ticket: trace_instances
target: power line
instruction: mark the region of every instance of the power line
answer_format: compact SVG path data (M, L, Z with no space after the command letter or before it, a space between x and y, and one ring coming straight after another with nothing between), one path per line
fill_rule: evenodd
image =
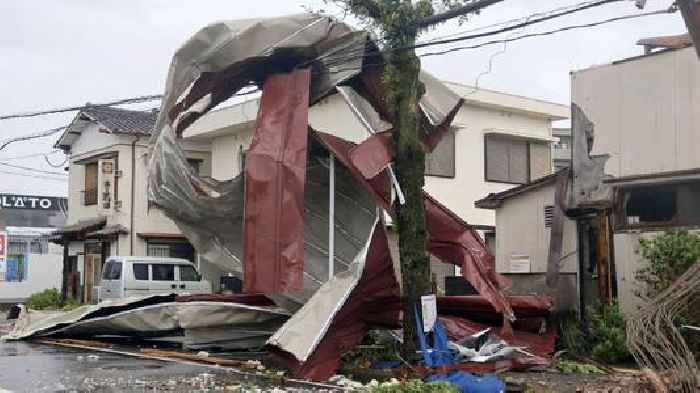
M45 154L43 155L44 159L48 165L55 168L59 168L64 167L69 158L67 155L64 158L63 162L62 162L59 164L54 164L49 160L48 155L49 154Z
M162 95L146 95L142 96L117 100L105 103L89 104L79 106L75 106L36 111L24 112L0 116L0 120L4 120L18 118L34 117L48 114L52 114L75 111L85 109L91 107L114 106L119 105L139 103L153 101L162 98Z
M665 14L669 14L675 12L675 8L672 7L667 9L654 11L640 14L631 14L583 24L566 26L561 28L556 29L543 32L526 34L510 38L497 40L493 40L482 43L469 46L454 47L443 51L423 53L419 57L425 57L441 55L457 51L471 49L475 49L490 45L516 41L528 38L552 35L558 33L577 29L593 27L618 21L632 19L649 16Z
M13 143L39 138L46 137L53 135L66 129L68 126L64 126L44 131L20 137L13 138L0 141L0 150L2 150L9 145Z
M62 151L57 149L49 152L41 153L34 153L25 155L15 156L0 158L0 162L4 162L16 160L20 160L30 158L44 156L44 157L58 153L62 153Z
M67 176L67 173L48 171L35 168L5 163L0 162L0 166L2 166L29 171L43 174L56 175L63 176Z
M578 29L593 27L618 21L633 19L649 16L665 14L676 12L676 8L672 6L670 8L645 13L635 14L630 14L619 17L610 18L599 21L576 25L571 25L556 29L543 32L526 34L504 39L494 40L489 41L469 46L463 46L450 48L446 50L437 52L431 52L419 54L418 57L425 57L441 55L457 51L481 48L486 46L511 42L533 37L552 35L561 32ZM356 67L337 68L327 71L331 73L337 73L360 69L366 67L382 66L384 63L370 63ZM335 67L339 67L344 64L339 61Z
M37 175L22 173L12 172L8 171L0 170L0 174L1 173L17 176L33 178L48 180L51 180L63 182L67 182L68 180L69 179L63 178L58 178L47 176Z
M549 12L544 14L546 15L532 20L534 14L524 18L522 22L496 30L477 34L466 35L462 35L452 38L428 40L411 45L404 46L383 50L365 51L364 48L354 51L349 51L348 55L334 59L333 63L345 63L348 61L364 57L375 57L392 52L404 50L413 50L436 45L440 45L486 37L499 34L555 19L561 17L577 13L581 11L624 0L599 0L579 3L567 8L560 12Z

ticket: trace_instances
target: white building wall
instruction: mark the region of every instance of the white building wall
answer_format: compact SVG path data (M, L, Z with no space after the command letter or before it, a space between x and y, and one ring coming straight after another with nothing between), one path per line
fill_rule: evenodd
M85 206L83 203L83 195L85 175L84 166L74 162L96 155L116 150L120 141L120 137L100 131L98 124L91 124L85 128L80 137L74 142L70 156L68 191L68 208L69 214L67 220L67 224L72 224L81 219L89 218L98 216L98 205L93 205Z
M687 169L700 168L700 110L700 62L693 47L647 56L612 64L595 67L571 73L572 102L580 106L589 119L595 124L595 137L592 154L610 154L611 158L606 165L606 173L616 176L626 176Z
M179 228L158 209L148 208L147 193L147 164L148 138L109 134L99 131L98 126L94 124L87 127L71 146L71 163L69 175L69 223L101 216L107 216L107 225L122 225L133 234L133 254L132 253L132 234L118 236L118 241L112 243L111 253L116 255L146 255L146 242L136 234L144 233L181 234ZM114 196L114 186L112 186L112 202L109 209L103 209L100 203L84 207L81 192L84 188L84 165L73 163L106 152L113 152L117 154L117 168L122 174L113 181L117 183L118 194ZM201 142L188 142L184 145L187 157L201 159L200 172L203 176L211 176L212 172L210 144ZM103 176L100 170L98 174L98 183L102 188ZM135 167L132 167L132 152L135 148ZM134 179L134 201L132 201L132 175ZM134 210L133 229L131 219L132 202ZM121 208L116 206L115 201L121 201Z
M506 200L500 208L496 210L496 268L499 273L510 273L510 263L512 255L525 255L530 257L531 273L546 273L550 239L551 228L545 226L544 217L545 206L554 204L554 185L549 185L519 195ZM567 257L562 260L560 271L564 273L576 273L578 261L577 246L577 233L576 222L569 219L564 220L562 255Z
M551 123L548 119L532 117L514 113L472 106L464 106L459 112L454 121L456 154L455 155L455 178L447 178L426 176L426 190L470 224L495 226L495 213L491 210L474 208L474 202L491 193L501 192L516 186L512 184L485 181L485 134L491 130L508 131L547 138L551 136Z
M49 253L45 254L28 254L27 267L27 275L25 281L15 282L4 281L0 283L0 302L18 302L24 300L34 293L48 289L55 288L60 290L61 286L62 268L62 247L53 244L49 244Z

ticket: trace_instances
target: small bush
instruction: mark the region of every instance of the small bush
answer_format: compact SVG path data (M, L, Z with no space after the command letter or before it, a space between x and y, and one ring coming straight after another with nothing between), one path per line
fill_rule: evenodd
M370 393L459 393L460 391L453 384L446 382L433 382L427 383L417 379L415 380L410 380L402 382L398 384L384 384L372 389Z
M643 284L644 290L636 295L646 299L653 298L666 289L690 267L700 259L700 236L683 231L670 231L650 239L640 239L641 254L647 262L646 266L636 272L635 278Z
M64 311L70 311L77 308L81 306L81 302L75 299L67 299L63 304L62 308L60 308Z
M50 309L58 309L60 305L60 294L58 290L54 288L35 293L34 293L28 298L25 304L28 308L37 310Z
M560 320L559 325L558 348L565 350L569 353L576 356L587 356L589 349L585 329L581 322L577 319L576 315L571 314Z
M616 303L609 305L604 305L590 309L586 312L588 324L584 325L572 316L563 320L560 324L559 346L576 357L591 357L604 363L621 363L632 359L626 345L626 339L625 320Z
M631 359L631 355L626 345L626 336L625 319L621 312L617 303L610 305L604 305L599 308L597 312L589 312L590 324L589 340L591 344L591 348L590 353L592 357L598 360L610 363L620 363Z

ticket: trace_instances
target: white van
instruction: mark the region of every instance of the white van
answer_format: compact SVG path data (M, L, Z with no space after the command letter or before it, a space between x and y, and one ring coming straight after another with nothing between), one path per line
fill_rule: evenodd
M203 279L196 269L193 263L185 259L156 257L128 256L114 256L107 259L103 269L103 273L100 285L97 289L96 298L99 300L156 294L208 294L212 293L211 283Z

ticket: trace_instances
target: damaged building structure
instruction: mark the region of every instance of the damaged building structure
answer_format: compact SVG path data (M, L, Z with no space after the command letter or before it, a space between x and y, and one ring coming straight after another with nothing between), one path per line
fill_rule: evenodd
M570 111L567 106L481 88L475 88L451 82L442 82L452 94L464 100L448 131L426 158L426 191L478 231L485 240L490 250L495 251L496 233L495 213L474 207L474 201L486 193L506 191L522 184L527 184L551 173L552 153L549 145L558 139L552 136L552 121L566 119ZM231 180L243 172L245 159L253 137L260 101L255 97L209 112L196 121L183 132L183 140L211 145L211 178L220 181ZM361 143L371 135L362 121L345 100L344 89L339 89L320 100L309 109L309 126L315 130L325 132L357 144ZM459 274L459 268L441 262L433 255L431 265L439 294L446 292L446 280L451 283ZM391 217L387 216L393 260L398 262L397 235L391 230ZM454 289L460 293L471 290L458 281ZM378 116L372 107L367 107L372 117ZM383 123L380 130L385 131L389 125Z
M496 211L496 270L510 276L519 291L547 294L551 290L545 278L552 269L560 273L557 285L557 308L580 311L599 302L605 303L617 299L623 312L631 314L636 312L642 300L634 294L640 289L634 275L646 264L640 252L639 239L652 237L669 230L697 230L700 223L700 126L698 118L700 103L700 62L687 35L639 40L646 50L643 55L571 72L572 124L570 148L571 160L570 169L563 168L558 172L513 189L484 196L476 206ZM553 235L557 214L561 223L557 240ZM563 186L562 198L556 198L558 184Z
M697 230L700 224L700 124L698 120L700 104L700 62L691 41L686 37L662 37L640 40L646 54L571 73L572 98L573 174L569 191L570 215L576 219L579 232L580 265L585 274L593 273L598 283L581 291L581 301L587 303L596 298L608 299L616 297L624 313L634 313L642 301L634 294L639 288L634 275L645 263L639 251L639 238L649 238L668 230Z
M188 348L235 347L241 339L255 341L266 338L266 349L285 363L293 375L324 381L338 370L341 354L355 347L372 328L400 328L402 306L398 272L389 231L395 204L405 203L392 166L392 115L382 79L383 67L370 36L324 15L307 14L287 17L214 23L197 33L175 53L166 83L166 89L147 153L149 202L173 222L205 261L242 279L247 296L155 296L107 301L43 319L25 311L10 338L118 335L154 337L153 332L183 335ZM474 296L438 296L438 316L453 341L489 329L493 339L521 349L496 362L456 365L480 372L547 365L554 348L555 328L547 322L552 302L547 296L509 296L505 291L511 282L495 270L495 260L478 230L493 229L493 212L476 210L472 204L480 187L497 192L551 173L551 120L565 118L569 110L561 105L457 85L448 86L424 72L420 77L426 90L416 109L420 120L419 135L429 155L427 171L442 177L429 177L424 199L428 237L425 250L452 275L455 271L471 285ZM211 146L211 177L198 172L188 161L190 144ZM252 85L263 91L260 99L212 112L217 106ZM464 148L473 144L486 154L464 154ZM252 320L262 325L256 332L245 331ZM225 318L234 309L241 310L241 319ZM464 218L481 225L473 227Z

